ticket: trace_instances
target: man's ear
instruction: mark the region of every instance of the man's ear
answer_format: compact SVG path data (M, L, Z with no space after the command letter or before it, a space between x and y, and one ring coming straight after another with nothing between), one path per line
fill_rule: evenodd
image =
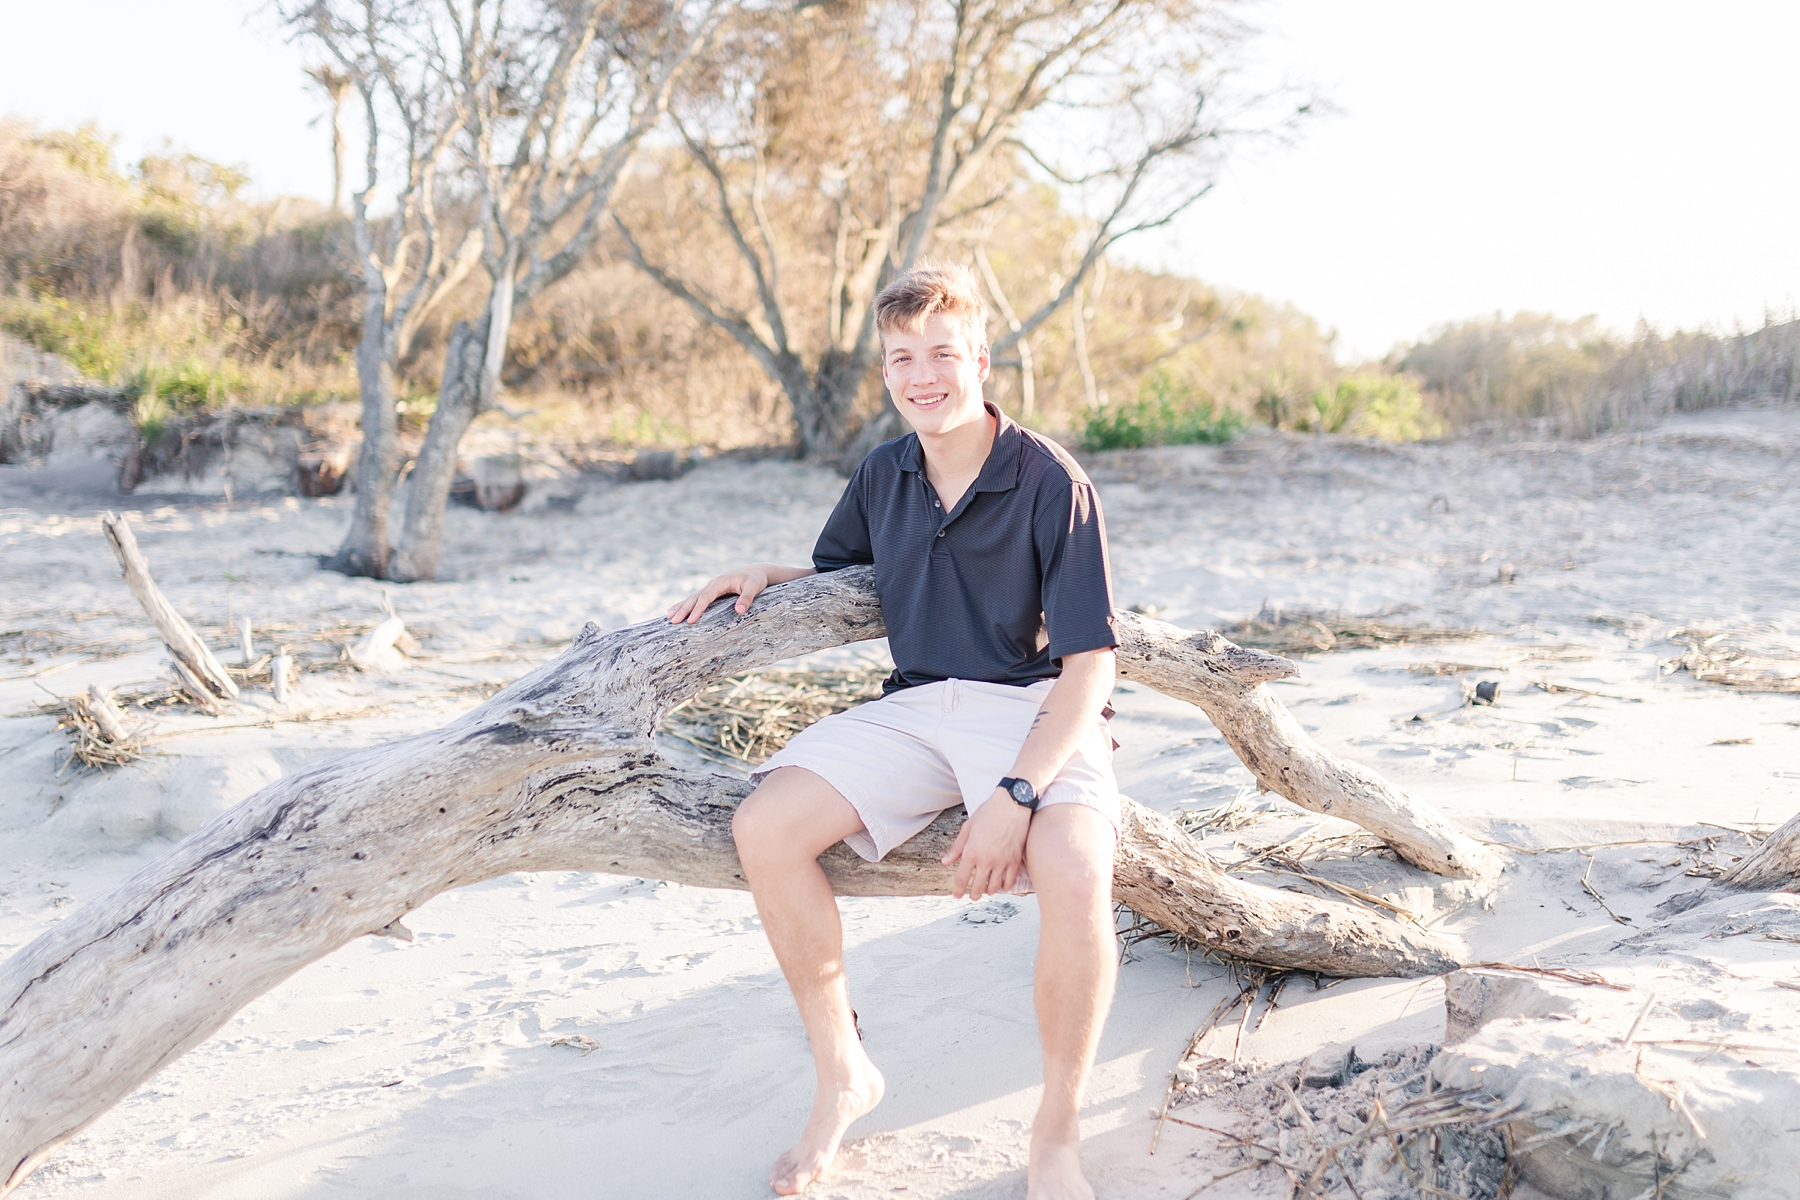
M988 342L984 341L978 347L976 356L978 365L978 380L985 383L989 378L991 370L991 350Z

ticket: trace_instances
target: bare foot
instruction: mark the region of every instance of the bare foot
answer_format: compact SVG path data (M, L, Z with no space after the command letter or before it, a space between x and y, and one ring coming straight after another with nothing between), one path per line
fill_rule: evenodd
M1034 1130L1029 1157L1027 1200L1095 1200L1095 1193L1083 1174L1078 1154L1079 1132L1077 1128L1068 1131L1066 1135L1053 1136Z
M875 1108L883 1097L886 1081L859 1047L849 1080L835 1087L820 1086L808 1123L795 1145L779 1157L771 1171L770 1186L780 1195L795 1195L827 1174L836 1156L843 1136L849 1125Z

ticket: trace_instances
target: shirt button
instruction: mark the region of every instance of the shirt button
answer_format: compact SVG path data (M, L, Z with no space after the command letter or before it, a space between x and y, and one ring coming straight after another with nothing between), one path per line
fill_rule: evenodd
M945 537L945 530L939 530L936 536L939 538Z

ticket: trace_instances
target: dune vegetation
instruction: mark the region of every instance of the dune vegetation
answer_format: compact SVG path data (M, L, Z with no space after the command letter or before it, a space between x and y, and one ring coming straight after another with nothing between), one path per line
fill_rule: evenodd
M1305 312L1109 254L1102 254L1071 301L997 356L991 395L1017 417L1094 450L1226 440L1248 424L1405 441L1470 431L1590 436L1679 411L1796 393L1800 324L1772 320L1756 331L1610 334L1593 320L1524 313L1447 324L1376 363L1343 364L1330 334ZM362 290L349 216L309 200L249 200L243 172L174 148L124 165L100 129L46 130L16 120L0 122L0 327L132 396L134 416L150 439L170 417L199 409L307 404L357 397L356 351ZM774 446L795 437L791 399L738 341L635 266L618 238L602 238L580 266L515 315L502 377L527 426L620 445ZM994 301L994 338L1066 284L1092 223L1069 211L1055 192L1012 163L1008 182L979 220L944 237L938 252L979 265ZM698 188L695 164L670 150L650 150L620 187L612 208L646 253L727 289L732 232L721 220L699 220L675 199ZM476 267L420 319L395 371L395 401L404 421L432 415L452 325L479 309L492 284ZM792 254L782 286L798 298L829 293L832 262L820 255ZM829 232L807 205L768 208L776 237L798 243ZM471 197L444 203L448 221L464 230L477 218ZM857 403L865 418L881 400L871 379Z

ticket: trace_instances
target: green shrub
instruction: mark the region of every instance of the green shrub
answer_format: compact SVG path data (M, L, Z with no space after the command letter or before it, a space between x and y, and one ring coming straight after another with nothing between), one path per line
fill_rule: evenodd
M245 373L228 359L210 364L196 357L186 357L175 361L160 363L134 372L127 387L142 395L154 395L179 407L215 407L248 391Z
M1220 444L1230 441L1246 424L1241 414L1229 409L1218 409L1212 401L1197 397L1191 388L1159 370L1144 381L1134 401L1105 405L1089 414L1080 435L1082 448L1092 451L1186 444Z
M86 375L156 403L139 407L138 423L147 430L181 411L235 405L312 403L357 392L353 363L346 353L333 363L283 359L253 343L240 316L224 305L194 294L147 302L85 301L50 295L0 295L0 328L46 351L60 355Z
M0 297L0 328L50 353L60 355L85 374L111 383L122 367L122 348L106 316L84 306L77 306L60 297Z
M1411 378L1396 375L1383 377L1360 377L1345 381L1339 390L1351 385L1356 386L1360 401L1349 431L1359 436L1399 442L1409 442L1442 435L1445 423L1427 410L1418 385Z
M153 391L139 394L132 404L131 417L146 444L156 443L166 423L172 414L170 407L164 398Z
M1347 377L1332 391L1316 391L1311 400L1311 411L1294 421L1297 429L1325 433L1340 433L1391 441L1415 441L1441 433L1443 423L1427 411L1416 382L1403 375L1373 375Z

